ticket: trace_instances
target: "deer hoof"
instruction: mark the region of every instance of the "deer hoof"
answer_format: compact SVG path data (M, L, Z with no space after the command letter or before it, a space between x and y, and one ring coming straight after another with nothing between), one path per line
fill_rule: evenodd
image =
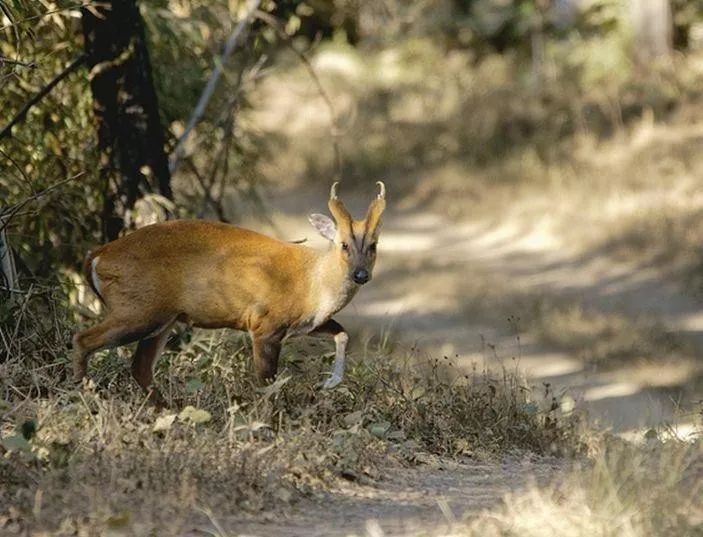
M340 384L342 380L342 376L336 374L332 374L327 380L322 383L322 389L331 389L335 387L339 384Z

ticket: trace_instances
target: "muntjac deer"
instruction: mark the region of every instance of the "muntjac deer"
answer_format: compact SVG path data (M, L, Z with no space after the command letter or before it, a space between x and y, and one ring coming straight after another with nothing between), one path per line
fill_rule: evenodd
M134 379L156 402L161 400L158 390L152 386L154 362L162 352L172 325L177 321L187 322L197 327L212 328L228 327L249 332L252 339L254 368L259 379L265 381L275 377L282 343L286 337L314 332L332 334L336 348L333 369L322 387L331 389L342 381L348 336L344 328L331 317L348 304L361 286L370 280L375 261L382 214L385 208L385 185L378 181L380 192L371 203L363 220L354 220L337 195L338 182L332 185L328 207L335 221L322 214L312 214L309 219L314 228L331 243L329 249L321 252L303 245L277 240L250 230L222 223L193 220L171 221L147 226L107 244L88 254L84 266L85 275L93 290L106 306L107 316L102 322L75 335L73 339L73 370L77 382L86 376L88 359L93 352L138 341L131 368Z

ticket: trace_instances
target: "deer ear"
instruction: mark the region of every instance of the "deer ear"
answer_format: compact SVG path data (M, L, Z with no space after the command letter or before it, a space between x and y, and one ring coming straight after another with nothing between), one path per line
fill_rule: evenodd
M325 238L331 241L334 240L336 233L336 226L333 220L325 215L316 213L309 215L308 219L312 226Z
M381 224L381 216L386 207L385 199L376 199L371 202L366 215L366 220L367 232L373 235L379 235Z

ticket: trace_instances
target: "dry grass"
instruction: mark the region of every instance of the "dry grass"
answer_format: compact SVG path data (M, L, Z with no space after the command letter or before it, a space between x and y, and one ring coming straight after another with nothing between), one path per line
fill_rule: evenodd
M699 441L692 444L672 440L664 442L651 437L645 446L634 446L613 441L606 451L593 460L570 469L547 486L533 485L526 490L508 495L502 508L482 515L453 530L450 534L455 537L464 536L576 537L597 535L607 537L697 536L703 534L703 504L700 499L703 492L703 444Z
M700 88L703 72L700 56L680 57L667 69L646 74L633 72L618 47L604 41L596 51L591 43L562 43L563 50L549 51L554 70L539 90L531 89L525 64L510 55L489 55L477 62L467 51L447 51L431 40L409 39L381 49L358 50L331 43L317 50L312 60L323 83L333 97L344 164L341 175L348 185L384 178L401 208L431 207L458 219L490 216L519 223L545 217L553 228L567 235L568 243L629 257L633 255L662 264L687 264L690 275L701 268L699 217L703 206L699 192L703 160L700 156ZM264 81L254 98L260 104L244 121L267 134L272 159L262 165L271 182L287 188L306 182L324 180L334 176L329 115L307 74L294 59L282 60L272 77Z
M0 365L0 528L6 532L76 534L100 534L117 527L136 535L177 533L188 525L207 523L203 510L223 516L239 512L264 512L275 504L277 510L338 480L378 480L387 464L415 464L423 452L453 457L491 456L515 449L554 453L578 451L577 420L564 418L545 401L536 401L515 372L505 372L501 378L482 373L457 377L449 364L396 352L391 355L383 341L370 341L352 357L344 386L330 392L317 389L331 349L327 345L307 340L285 348L282 371L276 383L260 389L250 381L247 341L229 332L198 331L178 336L159 365L157 376L172 407L159 413L147 405L127 373L128 350L104 351L91 362L94 381L75 390L63 375L68 363L66 347L72 322L40 313L18 301L13 320L0 326L7 350ZM12 337L14 327L18 325L23 336Z
M559 171L565 180L578 172L585 150L591 160L593 144L623 137L645 116L657 120L675 118L679 106L695 100L703 73L696 57L679 59L668 69L647 74L634 72L619 48L603 42L598 50L592 50L584 43L562 43L563 50L550 51L551 71L539 89L532 85L528 63L510 54L487 55L478 60L468 50L446 50L433 39L410 38L382 48L355 49L338 43L323 45L315 53L312 61L326 89L331 93L336 108L339 139L345 159L344 178L351 182L379 176L392 178L398 192L413 192L421 182L424 188L433 187L446 194L462 186L467 189L529 182L544 187ZM294 58L279 60L276 74L265 81L254 98L260 103L249 117L255 126L270 134L276 158L286 163L285 184L330 176L333 167L328 114L312 82ZM462 175L448 184L439 184L427 171L458 163Z
M449 363L390 350L384 341L373 339L354 353L343 387L326 393L316 387L328 365L330 346L309 341L286 347L281 375L275 384L261 389L250 382L247 342L227 332L197 332L178 335L159 364L157 378L172 408L159 414L147 405L129 377L126 350L103 352L91 362L94 383L78 390L69 386L67 348L76 321L59 292L35 288L27 298L0 304L0 533L95 535L114 530L133 535L176 534L185 527L208 523L208 512L219 517L241 512L265 514L272 504L280 512L338 480L379 481L389 465L416 464L426 451L448 457L490 457L515 449L565 454L584 450L579 422L530 392L516 372L457 374ZM557 85L531 96L513 74L517 59L489 57L477 65L460 53L443 54L429 42L409 42L394 49L370 53L363 61L354 51L330 49L316 57L316 66L335 98L342 127L347 181L389 174L395 194L406 194L404 208L427 204L459 218L483 212L521 224L542 213L580 247L680 263L680 251L698 251L700 208L691 203L703 165L694 132L670 137L666 128L653 129L646 109L663 118L681 76L657 91L626 85L601 93L559 93ZM653 440L643 447L616 444L586 460L549 487L537 486L507 498L505 507L458 528L457 535L701 535L701 446ZM684 343L670 338L656 322L600 313L569 303L545 303L528 294L511 295L481 286L475 300L502 317L518 308L530 334L598 364L687 351ZM274 134L269 176L285 176L286 186L331 175L332 157L326 113L296 67L273 79L260 93L263 103L249 120ZM685 255L685 263L695 268L696 255ZM686 187L671 191L682 177Z

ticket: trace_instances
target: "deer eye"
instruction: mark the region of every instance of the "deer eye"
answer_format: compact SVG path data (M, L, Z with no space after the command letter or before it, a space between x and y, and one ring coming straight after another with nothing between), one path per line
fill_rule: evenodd
M377 245L376 243L372 243L368 248L368 252L371 254L375 254L376 252Z
M346 252L350 251L349 250L349 246L348 243L344 242L342 242L341 245L342 250Z

